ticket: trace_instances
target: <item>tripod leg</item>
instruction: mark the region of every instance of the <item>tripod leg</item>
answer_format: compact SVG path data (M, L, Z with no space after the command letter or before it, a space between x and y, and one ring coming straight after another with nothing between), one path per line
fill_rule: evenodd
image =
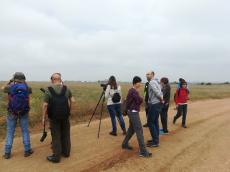
M104 105L105 99L105 95L103 98L101 109L100 121L98 131L98 139L100 136L101 124L103 113ZM104 94L103 93L103 95L104 95Z
M94 116L101 101L104 95L104 93L103 91L98 102L95 109L94 110L94 111L87 126L88 127L89 127L92 120Z

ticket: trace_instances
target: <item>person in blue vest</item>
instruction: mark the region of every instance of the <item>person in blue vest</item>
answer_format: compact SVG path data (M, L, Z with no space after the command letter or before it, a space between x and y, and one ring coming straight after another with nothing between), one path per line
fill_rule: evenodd
M18 120L20 125L23 139L24 149L24 156L29 157L32 153L33 155L33 151L31 148L30 138L29 127L29 113L30 109L29 100L29 96L32 92L32 89L28 86L26 82L26 78L24 74L20 72L16 72L13 76L14 77L10 81L6 86L2 87L3 91L8 94L9 100L8 106L7 125L7 132L5 146L5 154L2 156L6 159L10 159L11 157L11 153L14 137L14 135L16 127Z

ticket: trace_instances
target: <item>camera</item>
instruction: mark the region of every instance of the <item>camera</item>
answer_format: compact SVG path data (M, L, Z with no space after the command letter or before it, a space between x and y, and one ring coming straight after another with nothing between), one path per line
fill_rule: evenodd
M108 83L106 82L101 82L100 85L103 89L105 91L108 85Z
M103 83L99 85L104 89L102 90L106 90L108 84L105 84Z

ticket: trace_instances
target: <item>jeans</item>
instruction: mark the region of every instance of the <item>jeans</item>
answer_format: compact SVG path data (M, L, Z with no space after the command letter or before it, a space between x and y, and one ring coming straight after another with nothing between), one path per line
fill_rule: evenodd
M162 109L161 114L160 112L161 121L163 129L164 132L168 132L168 115L169 105L164 105L164 107Z
M116 120L116 116L117 118L122 130L125 131L126 131L125 123L122 115L121 108L121 104L112 104L114 105L109 105L107 106L110 116L112 124L112 132L116 133L117 131Z
M128 111L129 123L129 128L127 132L127 134L122 144L124 146L128 146L128 143L129 141L136 132L137 139L139 144L140 152L143 153L147 153L147 152L144 141L143 129L142 126L139 114L138 112L132 112Z
M70 129L70 123L69 119L50 119L50 125L52 140L52 148L54 157L60 160L62 154L63 155L69 158L70 154L71 148Z
M152 138L153 144L159 144L159 115L162 109L162 104L160 103L156 103L158 104L149 104L149 108L148 121L148 125L150 132Z
M183 105L179 105L178 108L176 116L173 118L176 120L182 116L182 125L185 126L186 124L187 109L187 104Z
M24 147L24 151L29 151L31 149L30 140L29 127L28 114L26 114L17 118L11 114L10 113L7 117L7 133L5 147L5 153L9 153L10 155L13 143L15 130L17 124L18 118L19 120L20 126L22 134Z

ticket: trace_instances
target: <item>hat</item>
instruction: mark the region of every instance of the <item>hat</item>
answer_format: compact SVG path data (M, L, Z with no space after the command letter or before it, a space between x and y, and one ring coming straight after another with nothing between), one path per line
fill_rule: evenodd
M23 74L25 73L20 72L16 72L13 76L13 80L15 81L24 82L26 79L25 75Z

